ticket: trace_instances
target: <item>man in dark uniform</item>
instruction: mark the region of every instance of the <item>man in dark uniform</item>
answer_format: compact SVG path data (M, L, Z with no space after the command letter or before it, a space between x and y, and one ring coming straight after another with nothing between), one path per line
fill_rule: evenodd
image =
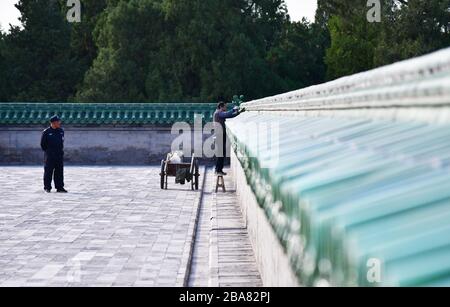
M245 111L245 109L239 110L239 108L234 108L233 110L227 111L227 103L223 101L219 102L216 110L214 114L215 129L216 143L216 164L215 171L217 175L224 175L222 176L228 175L222 171L225 163L226 151L227 138L226 129L226 119L230 119L236 117Z
M41 147L45 154L44 190L49 194L51 191L52 187L51 183L54 178L55 187L58 193L68 193L64 188L64 166L63 162L64 158L64 131L61 127L61 119L57 116L53 116L50 120L51 126L43 132L41 140Z

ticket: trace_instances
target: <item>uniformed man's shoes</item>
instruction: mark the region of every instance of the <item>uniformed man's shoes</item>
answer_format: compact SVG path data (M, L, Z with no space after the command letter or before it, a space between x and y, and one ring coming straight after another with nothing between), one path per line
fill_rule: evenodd
M227 176L227 173L226 173L222 171L217 171L215 172L216 176Z
M62 189L58 189L57 192L58 193L68 193L68 191L63 188Z
M51 193L51 189L45 189L43 190L47 193Z

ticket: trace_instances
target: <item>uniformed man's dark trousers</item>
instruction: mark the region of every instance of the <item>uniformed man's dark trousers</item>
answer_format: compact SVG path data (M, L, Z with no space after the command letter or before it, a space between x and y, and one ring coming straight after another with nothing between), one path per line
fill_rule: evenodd
M44 188L50 190L52 187L51 183L54 178L55 188L58 190L64 188L64 165L62 157L46 157L45 161L44 176Z

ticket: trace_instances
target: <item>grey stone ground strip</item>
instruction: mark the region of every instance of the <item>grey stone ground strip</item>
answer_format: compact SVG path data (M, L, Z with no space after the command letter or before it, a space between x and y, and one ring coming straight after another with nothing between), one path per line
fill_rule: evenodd
M200 209L195 242L192 259L188 284L188 286L195 287L204 287L208 286L210 264L209 266L210 250L209 237L211 228L210 224L211 192L206 188L209 187L209 181L212 180L210 170L205 175L205 187L201 204Z
M184 287L188 286L189 280L190 271L192 266L192 261L197 230L198 229L199 217L201 204L203 200L203 192L205 187L207 168L203 166L201 190L202 192L196 200L194 205L193 212L190 225L188 231L188 239L185 246L182 259L182 263L178 274L177 281L176 285L180 287Z

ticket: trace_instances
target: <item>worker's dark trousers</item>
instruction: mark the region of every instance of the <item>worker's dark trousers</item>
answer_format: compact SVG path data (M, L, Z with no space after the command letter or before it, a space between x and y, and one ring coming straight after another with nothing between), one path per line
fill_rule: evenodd
M52 188L51 181L52 183L52 178L54 179L55 187L58 190L64 188L64 168L63 157L46 157L45 161L44 174L44 188L51 190Z
M222 172L224 167L226 155L227 137L226 132L224 132L223 135L223 139L221 140L217 139L216 148L216 166L215 171L218 172Z

